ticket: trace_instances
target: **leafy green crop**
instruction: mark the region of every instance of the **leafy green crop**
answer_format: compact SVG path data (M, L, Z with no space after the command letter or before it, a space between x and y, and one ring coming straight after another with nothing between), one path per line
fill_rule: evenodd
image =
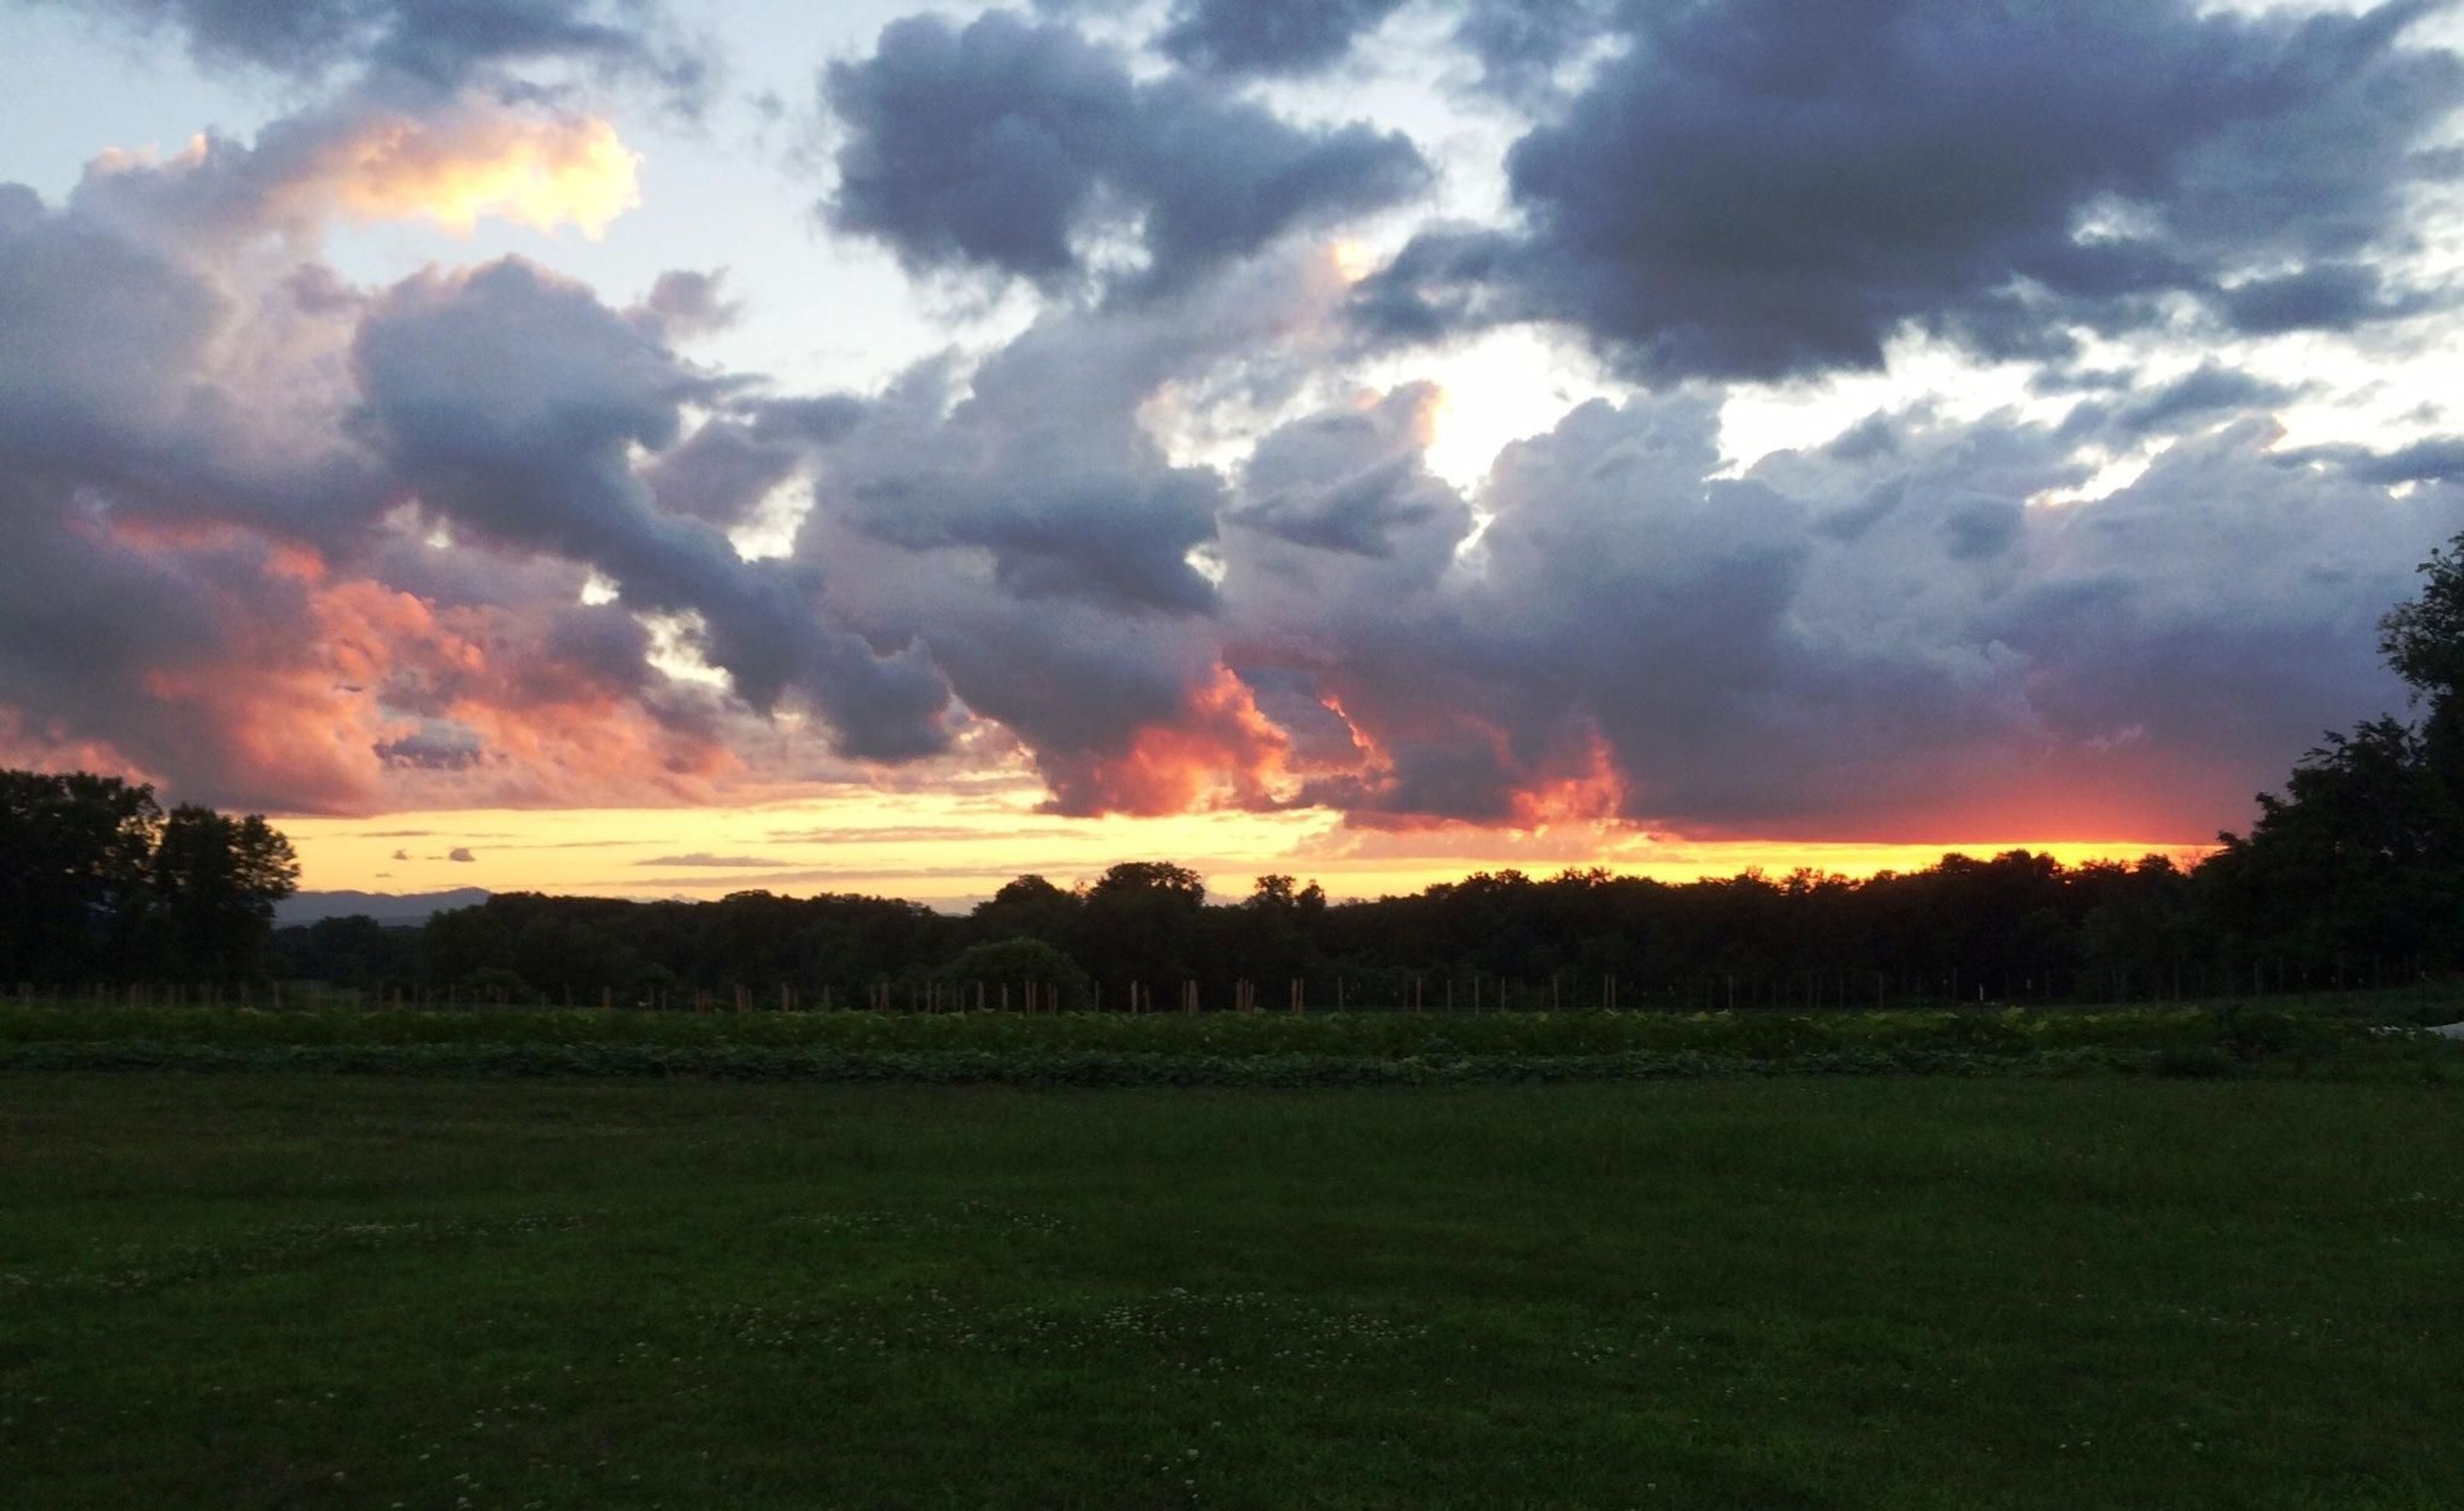
M2221 1015L2196 1009L2140 1009L2095 1013L1579 1014L1463 1016L1357 1015L671 1014L593 1010L277 1012L253 1009L128 1008L0 1003L0 1065L30 1068L330 1069L370 1074L649 1077L688 1075L741 1079L1033 1084L1348 1085L1623 1080L1752 1074L2072 1074L2096 1071L2237 1074L2278 1066L2359 1071L2456 1057L2457 1045L2317 1015Z

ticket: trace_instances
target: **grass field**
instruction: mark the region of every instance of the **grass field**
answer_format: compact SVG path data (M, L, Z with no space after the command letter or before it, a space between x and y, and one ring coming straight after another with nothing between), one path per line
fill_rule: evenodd
M11 1506L954 1506L2453 1507L2464 1500L2453 1425L2464 1416L2464 1085L2279 1080L1790 1080L1335 1092L1103 1091L64 1073L0 1076L0 1503Z

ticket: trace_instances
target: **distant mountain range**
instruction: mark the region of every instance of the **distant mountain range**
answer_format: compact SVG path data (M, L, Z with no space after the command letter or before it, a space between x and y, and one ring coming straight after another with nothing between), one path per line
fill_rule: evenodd
M437 892L415 894L389 894L347 890L300 892L276 904L275 922L278 928L308 924L329 918L364 915L385 925L418 925L438 911L482 904L492 895L484 888L465 887Z

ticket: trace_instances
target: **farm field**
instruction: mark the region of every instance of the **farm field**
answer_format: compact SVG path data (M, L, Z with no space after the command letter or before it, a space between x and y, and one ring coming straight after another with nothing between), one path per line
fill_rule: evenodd
M2464 1085L2384 1081L1840 1078L1333 1091L1104 1090L55 1072L0 1075L0 1503L30 1506L1938 1506L2449 1507L2464 1500L2452 1429L2464 1405L2453 1343L2464 1324Z
M668 1078L1067 1086L1194 1085L1289 1087L1677 1079L1740 1074L2311 1076L2464 1080L2464 1044L2415 1031L2464 1013L2464 1001L2407 993L2322 998L2030 1011L2014 1008L1742 1013L1600 1012L1484 1014L1084 1013L666 1012L557 1008L423 1009L169 1007L0 1000L0 1070L311 1070L389 1075Z

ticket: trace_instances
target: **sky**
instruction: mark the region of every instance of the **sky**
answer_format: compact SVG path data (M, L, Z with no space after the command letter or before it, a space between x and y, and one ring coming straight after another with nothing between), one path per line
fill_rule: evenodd
M317 890L540 889L645 897L862 890L959 906L1027 871L1073 883L1120 859L1174 859L1235 895L1269 872L1371 896L1502 865L1690 875L1919 865L1947 849L2186 854L2235 828L2323 732L2405 706L2374 624L2464 522L2464 19L2451 4L1892 0L1046 0L1014 6L616 0L0 0L0 764L121 772L180 800L275 816Z

